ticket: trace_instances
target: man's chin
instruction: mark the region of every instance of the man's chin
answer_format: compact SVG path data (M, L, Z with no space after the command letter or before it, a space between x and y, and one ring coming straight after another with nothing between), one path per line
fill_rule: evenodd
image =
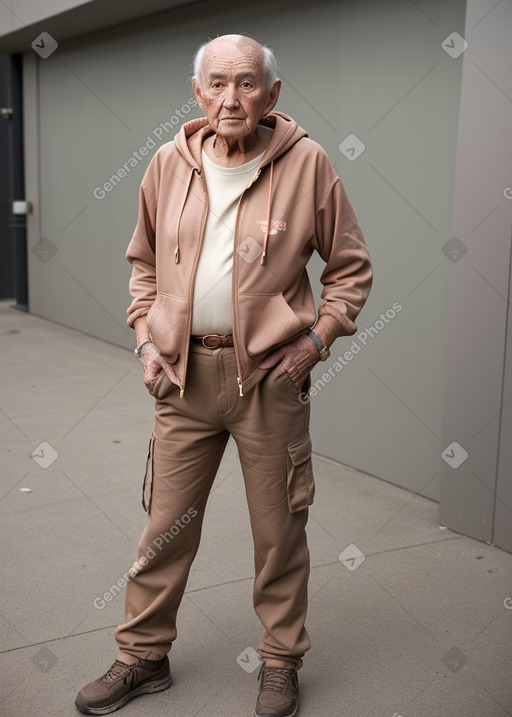
M224 125L217 128L216 133L218 139L223 139L228 142L241 141L255 134L256 130L251 130L244 126L234 124L231 126Z

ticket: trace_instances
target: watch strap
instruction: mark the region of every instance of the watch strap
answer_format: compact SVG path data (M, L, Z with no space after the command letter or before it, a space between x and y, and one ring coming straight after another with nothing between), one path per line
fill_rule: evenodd
M324 346L322 341L318 335L310 329L308 335L311 339L315 345L315 346L319 352L321 362L328 359L330 355L330 351L328 347Z
M325 348L322 341L321 340L316 333L311 330L308 333L308 335L311 339L315 345L315 346L318 350L320 353Z
M142 350L145 345L149 343L153 343L151 339L146 339L148 340L143 341L140 345L135 348L134 353L136 357L140 360L142 357Z

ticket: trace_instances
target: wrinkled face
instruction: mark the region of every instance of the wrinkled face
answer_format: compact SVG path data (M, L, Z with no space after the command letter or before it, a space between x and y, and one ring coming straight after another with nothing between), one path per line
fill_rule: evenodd
M206 114L209 124L216 133L228 141L237 141L255 132L260 119L272 109L277 101L280 85L279 80L269 90L264 63L263 51L255 44L249 43L238 45L232 41L220 38L212 42L206 49L202 62L201 75L193 84L196 97L199 105Z

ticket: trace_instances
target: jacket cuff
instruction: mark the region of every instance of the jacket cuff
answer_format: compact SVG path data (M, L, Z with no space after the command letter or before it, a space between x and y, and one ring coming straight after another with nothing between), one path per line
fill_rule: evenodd
M319 309L319 316L328 315L334 318L340 326L340 330L338 334L339 337L353 335L357 330L357 325L348 316L337 311L332 306L324 305Z
M135 310L129 310L128 318L127 319L127 323L130 328L133 328L134 322L139 318L148 314L151 305L147 305L149 306L144 306L139 308Z

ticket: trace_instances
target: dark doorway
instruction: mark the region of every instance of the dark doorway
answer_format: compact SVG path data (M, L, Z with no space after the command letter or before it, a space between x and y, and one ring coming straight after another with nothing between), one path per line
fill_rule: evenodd
M12 209L14 200L24 200L23 124L22 103L22 55L12 55L0 54L0 280L0 299L13 299L17 308L28 310L27 254L26 245L26 217L22 215L14 215Z

